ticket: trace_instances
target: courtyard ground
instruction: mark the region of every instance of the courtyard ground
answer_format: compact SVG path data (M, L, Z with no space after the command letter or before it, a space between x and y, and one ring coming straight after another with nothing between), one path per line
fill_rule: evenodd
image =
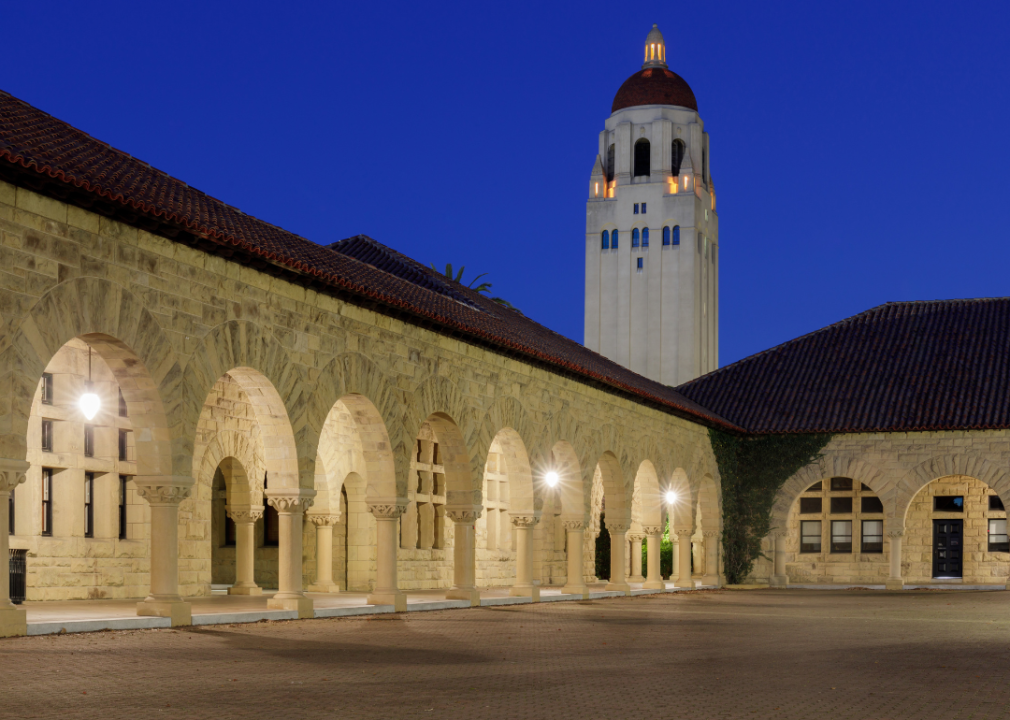
M1010 709L1010 594L1003 592L906 592L769 590L743 591L724 590L574 602L175 629L120 631L0 640L0 718L437 718L713 718L1006 718Z

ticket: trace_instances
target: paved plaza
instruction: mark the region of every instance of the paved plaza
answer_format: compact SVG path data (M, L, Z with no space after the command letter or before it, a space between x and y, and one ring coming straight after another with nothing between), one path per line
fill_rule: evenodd
M856 718L1004 718L1010 708L1010 597L1006 592L723 590L572 602L175 629L135 630L0 640L2 718L212 718L235 717L335 718Z

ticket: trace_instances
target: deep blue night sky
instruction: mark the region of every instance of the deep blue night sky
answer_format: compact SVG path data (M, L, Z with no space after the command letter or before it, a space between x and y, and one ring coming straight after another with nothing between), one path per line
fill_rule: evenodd
M267 3L251 0L241 3L109 3L22 3L5 7L0 88L245 211L323 244L363 232L423 262L466 264L467 275L488 271L495 290L542 324L582 341L585 200L599 133L620 83L640 67L643 38L655 21L666 37L670 67L690 82L711 139L711 164L720 213L721 359L724 364L886 301L1009 295L1010 246L1005 219L1010 191L1009 5L1005 2L661 3L625 6L599 2L478 4L396 3Z

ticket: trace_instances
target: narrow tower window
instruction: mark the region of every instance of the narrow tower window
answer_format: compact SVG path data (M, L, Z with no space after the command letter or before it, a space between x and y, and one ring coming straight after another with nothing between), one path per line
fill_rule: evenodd
M46 536L52 536L52 486L53 470L49 468L42 468L42 522L41 535Z
M680 230L679 226L674 226L672 233L672 244L675 246L679 246L680 242Z
M609 235L608 230L603 230L601 236L601 250L608 250L610 246Z
M637 270L641 272L644 268L644 258L642 257L638 257L637 260Z
M670 229L668 225L663 228L662 238L662 242L663 246L669 246L671 241L670 236Z
M683 141L679 139L673 141L672 148L671 169L671 173L674 177L679 175L685 152L685 145Z
M634 176L649 176L651 173L650 169L651 155L651 147L648 140L642 138L637 141L634 148Z
M618 234L618 230L615 229L611 234L611 249L618 249L618 241L619 239Z
M42 377L42 389L41 400L42 404L53 405L53 375L50 373L44 373Z
M640 230L636 228L632 230L632 248L636 248L639 247L640 241Z
M649 228L642 228L642 242L641 242L643 249L649 246Z
M615 157L615 145L611 143L607 151L606 170L606 178L608 183L614 179Z

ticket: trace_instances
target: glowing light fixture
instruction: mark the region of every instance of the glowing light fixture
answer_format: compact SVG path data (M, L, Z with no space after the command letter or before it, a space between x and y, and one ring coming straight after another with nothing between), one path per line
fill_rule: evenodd
M678 497L676 492L672 490L668 490L665 494L665 499L667 503L672 505L676 502Z
M89 374L84 394L82 394L79 400L79 406L86 419L90 421L95 417L101 406L101 402L99 396L94 392L92 384L91 357L91 348L89 344Z
M545 474L545 479L549 487L556 487L558 484L560 479L558 473L554 471L550 471Z

